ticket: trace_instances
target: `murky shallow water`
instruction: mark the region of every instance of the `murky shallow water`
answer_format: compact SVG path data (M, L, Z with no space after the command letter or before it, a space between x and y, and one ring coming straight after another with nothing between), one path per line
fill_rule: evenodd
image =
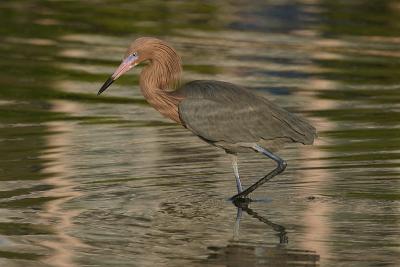
M400 266L399 113L400 88L399 19L400 7L396 1L317 1L224 1L213 3L174 1L93 1L89 2L61 1L4 1L0 3L1 20L0 69L0 266L362 266ZM319 131L319 139L314 147L290 147L279 154L289 162L284 173L258 190L253 196L256 200L237 221L237 209L227 199L236 189L229 159L225 154L207 145L182 128L167 121L144 102L137 85L139 69L121 79L101 98L95 96L99 87L119 62L127 44L133 39L145 35L156 35L173 43L184 59L184 80L203 79L219 79L241 84L260 92L291 110L302 114L312 121ZM240 156L240 168L245 185L249 185L274 165L257 154Z

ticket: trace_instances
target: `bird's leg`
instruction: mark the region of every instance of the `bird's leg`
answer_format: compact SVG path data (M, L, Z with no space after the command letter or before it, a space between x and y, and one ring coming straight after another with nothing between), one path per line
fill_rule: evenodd
M267 181L271 179L278 174L283 172L285 170L286 166L287 165L285 161L276 155L264 148L258 145L253 145L253 149L265 155L273 160L277 163L277 167L272 171L255 183L243 191L235 195L230 199L234 201L236 200L236 199L245 197Z
M238 193L241 193L243 190L239 174L237 160L237 155L235 154L229 154L231 155L232 163L233 168L236 180L237 189Z

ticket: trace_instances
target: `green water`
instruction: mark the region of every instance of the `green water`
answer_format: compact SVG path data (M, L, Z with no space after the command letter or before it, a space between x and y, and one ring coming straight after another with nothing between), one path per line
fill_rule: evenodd
M400 4L396 0L310 1L3 1L0 7L0 266L358 266L400 266L400 261L400 50ZM227 199L236 189L229 158L222 152L204 143L189 132L164 118L146 104L138 89L139 67L118 81L101 97L96 96L97 90L118 65L128 44L138 36L155 36L169 41L180 53L184 62L184 80L215 79L237 83L259 92L290 110L307 117L318 128L319 138L314 146L289 147L278 154L289 162L284 173L255 192L253 198L257 200L237 218L237 209ZM256 154L240 156L240 170L246 187L273 167L273 163Z

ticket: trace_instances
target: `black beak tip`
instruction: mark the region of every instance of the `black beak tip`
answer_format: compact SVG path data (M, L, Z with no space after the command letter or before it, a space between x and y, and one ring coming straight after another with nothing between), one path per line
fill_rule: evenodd
M108 88L114 81L114 79L112 79L111 77L107 79L107 80L100 89L97 94L97 96L98 96Z

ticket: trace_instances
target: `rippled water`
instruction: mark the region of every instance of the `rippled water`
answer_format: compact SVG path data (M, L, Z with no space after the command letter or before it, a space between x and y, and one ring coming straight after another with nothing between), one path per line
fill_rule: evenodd
M400 261L400 159L400 51L400 5L396 0L356 1L207 1L1 1L0 86L0 266L342 266L400 266ZM139 69L120 79L101 97L95 97L99 87L119 63L126 46L132 39L146 35L158 36L171 42L181 54L184 62L184 80L215 79L237 83L258 91L283 106L308 118L320 132L316 145L291 147L278 153L289 162L285 173L258 189L252 197L257 201L241 211L226 200L237 190L228 156L195 137L189 132L165 119L144 102L138 88ZM246 154L240 157L240 168L245 185L249 185L273 167L273 163L256 154Z

